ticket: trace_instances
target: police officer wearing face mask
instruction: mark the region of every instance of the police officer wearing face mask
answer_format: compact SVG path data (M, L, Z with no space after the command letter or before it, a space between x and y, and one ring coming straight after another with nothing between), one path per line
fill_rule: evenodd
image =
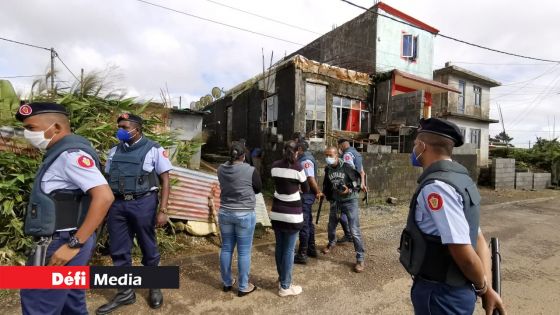
M479 227L480 205L480 195L476 186L469 176L468 169L450 159L453 148L463 145L463 137L458 127L452 122L435 118L421 119L411 158L412 164L423 168L423 172L418 181L419 185L411 201L406 227L401 236L400 253L400 260L404 267L413 277L414 281L411 292L412 303L416 314L473 314L477 295L482 297L483 306L486 310L486 314L491 314L494 309L499 309L501 314L506 314L500 297L492 288L491 281L492 277L490 255L486 241Z
M133 245L133 240L135 236L143 255L142 262L143 266L159 266L160 256L157 245L155 227L163 227L167 221L167 208L169 193L169 172L172 168L167 152L160 145L144 136L142 132L142 118L136 115L125 113L117 118L118 128L116 136L121 142L110 150L105 168L109 180L109 184L115 196L115 201L109 211L107 222L111 257L115 266L132 266L131 253ZM134 303L136 298L133 289L119 290L114 298L108 303L97 309L96 314L107 314L121 306ZM163 303L163 297L160 289L149 289L148 305L155 309L160 307ZM161 200L158 200L158 191L161 187Z
M16 118L23 122L25 138L35 147L46 153L36 175L25 218L24 228L25 234L41 239L39 243L46 247L46 252L42 251L41 246L36 246L27 265L41 265L45 263L52 266L83 266L87 265L95 245L95 230L103 220L114 198L108 185L100 170L100 163L95 151L87 140L71 133L67 112L64 106L53 103L33 103L20 106ZM85 290L70 289L66 290L27 289L20 291L22 310L23 314L87 314Z

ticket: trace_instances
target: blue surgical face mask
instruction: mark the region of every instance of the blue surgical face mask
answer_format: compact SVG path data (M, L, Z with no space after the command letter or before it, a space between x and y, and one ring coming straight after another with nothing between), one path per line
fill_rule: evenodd
M325 160L328 165L332 165L335 164L337 159L332 157L326 157Z
M411 156L410 154L411 163L413 166L418 167L422 167L422 165L419 160L419 159L422 155L424 152L424 151L418 155L416 155L414 148L417 146L415 146L412 151ZM422 141L422 143L424 146L425 149L425 145Z
M132 138L131 132L128 131L122 128L119 128L116 133L116 137L121 141L122 141L126 142L131 140Z

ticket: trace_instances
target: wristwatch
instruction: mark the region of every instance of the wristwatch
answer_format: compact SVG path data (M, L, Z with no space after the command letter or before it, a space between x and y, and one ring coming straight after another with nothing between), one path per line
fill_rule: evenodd
M75 235L71 236L67 244L68 247L73 249L78 248L82 248L84 244L82 242L81 244L79 240Z
M473 284L473 287L475 292L477 296L481 296L485 294L487 291L487 282L485 277L483 283L482 287L478 288Z

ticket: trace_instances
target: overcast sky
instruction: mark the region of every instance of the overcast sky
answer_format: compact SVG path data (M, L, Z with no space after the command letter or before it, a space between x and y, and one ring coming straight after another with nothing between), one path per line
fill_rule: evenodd
M359 9L337 0L286 0L280 1L232 0L149 0L154 3L293 42L288 42L249 33L165 10L134 0L3 0L0 12L0 36L56 49L63 60L77 76L84 67L85 72L117 67L115 84L132 95L158 100L160 88L167 86L176 106L181 95L183 107L205 95L215 86L228 89L262 71L262 48L268 64L272 51L276 60L306 44L322 34L362 13ZM517 1L505 0L448 1L444 0L387 0L386 3L438 29L444 34L494 48L540 58L560 60L560 42L557 32L560 28L560 2L552 0ZM491 89L491 117L499 119L496 103L502 106L506 130L516 146L525 147L537 137L552 137L553 121L556 115L556 135L560 135L560 65L506 56L456 43L436 36L434 67L439 68L449 61L502 82L505 86ZM48 51L31 48L0 41L0 77L36 75L46 72L50 60ZM218 5L214 1L304 28L298 29L253 16ZM18 92L27 93L33 78L10 79ZM73 78L57 60L60 84L72 84ZM495 136L501 129L501 124L492 124L490 133ZM375 1L355 0L359 4L370 8Z

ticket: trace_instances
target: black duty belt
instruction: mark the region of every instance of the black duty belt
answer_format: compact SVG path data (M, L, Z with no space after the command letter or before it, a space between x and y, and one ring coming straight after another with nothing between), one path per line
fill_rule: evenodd
M116 199L128 201L140 199L145 197L149 196L155 192L156 191L150 191L150 192L138 194L129 194L115 195L115 197Z

